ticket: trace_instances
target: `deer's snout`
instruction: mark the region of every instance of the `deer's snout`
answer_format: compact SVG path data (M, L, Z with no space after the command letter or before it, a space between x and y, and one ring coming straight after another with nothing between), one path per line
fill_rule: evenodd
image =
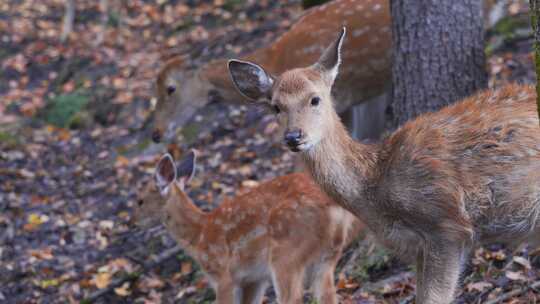
M159 129L154 129L151 136L153 141L156 143L159 143L161 141L162 137L162 131Z
M297 130L290 130L285 132L284 137L285 143L288 145L291 150L296 152L299 151L298 147L301 143L302 135L303 135L301 130L299 129L295 129Z

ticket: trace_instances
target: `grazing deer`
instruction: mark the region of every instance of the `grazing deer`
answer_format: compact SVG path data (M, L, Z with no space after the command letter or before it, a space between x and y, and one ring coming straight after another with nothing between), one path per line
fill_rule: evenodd
M257 50L242 58L261 63L272 73L283 73L287 68L304 66L316 60L326 46L320 42L331 40L335 32L345 25L352 30L352 39L344 46L343 55L347 62L355 63L343 69L342 74L336 82L334 93L340 103L335 105L338 112L342 113L352 105L362 103L371 98L383 94L390 78L391 65L391 34L389 5L388 0L336 0L308 10L289 30L268 46ZM163 137L170 138L176 126L182 126L192 117L195 111L208 103L209 96L219 95L221 99L232 102L241 100L242 96L238 94L228 75L226 59L220 59L209 62L197 70L186 70L184 57L177 57L165 63L157 78L157 99L156 110L153 116L153 130L152 137L155 142L159 142ZM385 102L368 106L381 108L379 112L384 114ZM381 129L384 123L382 119L377 119Z
M156 168L155 183L148 184L139 196L134 217L139 224L147 226L156 220L161 220L180 245L199 263L217 294L217 303L261 303L266 289L272 281L280 303L302 303L304 278L311 283L315 297L322 303L337 303L334 282L334 269L343 249L363 228L363 224L350 213L337 205L317 187L308 175L298 173L279 177L263 184L246 193L224 202L210 213L205 213L198 209L184 190L184 185L188 183L195 169L195 156L193 152L177 167L169 153L162 157Z
M307 67L288 70L276 78L256 64L232 59L228 64L233 81L241 93L252 100L265 103L274 109L285 128L284 140L292 151L300 152L311 174L324 191L361 220L386 244L399 251L417 255L417 303L450 303L454 297L461 266L473 245L491 242L517 243L527 241L540 244L540 132L534 87L512 85L478 94L434 113L425 114L405 124L390 136L375 144L362 144L351 139L338 117L333 105L331 89L342 61L340 52L345 34L344 28L338 39L327 48L316 63Z

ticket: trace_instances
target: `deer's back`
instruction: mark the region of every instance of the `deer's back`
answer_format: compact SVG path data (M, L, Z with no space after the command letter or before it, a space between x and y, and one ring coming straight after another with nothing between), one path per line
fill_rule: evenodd
M540 130L536 105L536 93L531 86L510 85L498 90L481 93L434 113L424 115L404 125L383 143L378 172L374 178L382 206L388 205L397 212L389 216L407 215L411 222L423 223L425 231L450 228L460 234L473 234L478 238L486 240L493 238L513 238L534 228L540 207Z
M363 225L350 214L333 203L327 195L323 193L308 175L299 173L279 177L264 183L249 191L230 199L223 201L218 208L214 209L209 216L199 245L200 251L205 253L201 263L209 274L216 273L229 268L239 275L266 275L265 263L267 261L272 239L276 240L291 250L301 241L313 237L326 243L314 242L309 243L316 246L309 253L320 252L321 247L333 242L341 244L350 241L350 236L358 234ZM274 228L293 233L276 235Z

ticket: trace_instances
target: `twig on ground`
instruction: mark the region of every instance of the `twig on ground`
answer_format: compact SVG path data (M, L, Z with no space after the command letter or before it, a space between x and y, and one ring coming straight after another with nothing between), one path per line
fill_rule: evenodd
M540 286L540 281L535 281L535 282L527 286L515 289L503 294L500 296L492 300L485 302L485 304L495 304L500 303L513 297L519 296L520 295L531 289L539 288Z
M159 255L155 258L147 262L142 265L141 269L130 273L124 277L113 280L106 288L98 290L88 296L88 297L81 301L81 303L92 303L100 297L111 292L116 288L120 286L129 281L133 281L137 279L143 274L159 265L167 260L180 253L182 249L178 245L172 248L165 251Z
M365 283L359 291L367 293L373 293L383 289L386 286L390 285L390 286L400 282L403 282L411 280L414 278L414 273L410 271L404 271L399 273L379 281L373 283L369 282Z

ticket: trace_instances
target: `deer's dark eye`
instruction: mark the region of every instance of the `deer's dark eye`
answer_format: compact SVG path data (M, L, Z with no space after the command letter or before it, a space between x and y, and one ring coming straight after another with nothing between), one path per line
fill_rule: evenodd
M277 105L273 105L273 109L276 114L279 114L281 111L280 107Z
M144 202L143 200L138 200L137 203L138 206L142 206Z
M167 94L169 95L173 94L176 90L176 87L174 86L168 86L167 89Z
M319 105L320 101L321 101L319 97L317 96L316 96L312 98L310 103L311 103L312 106L316 106Z

